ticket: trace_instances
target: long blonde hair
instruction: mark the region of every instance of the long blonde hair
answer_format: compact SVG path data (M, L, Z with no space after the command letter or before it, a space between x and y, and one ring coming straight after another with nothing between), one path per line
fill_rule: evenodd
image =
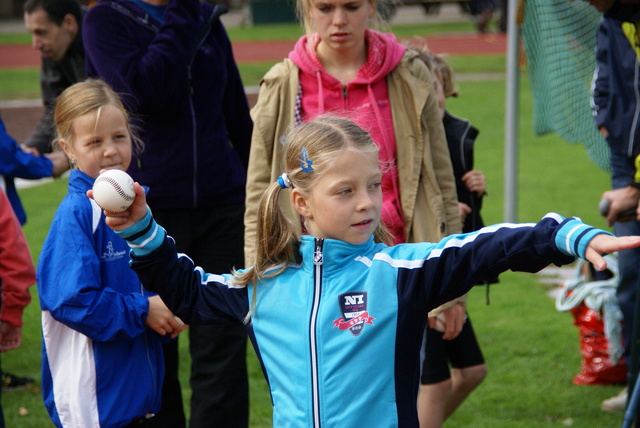
M54 149L61 149L60 140L65 141L68 147L73 146L75 137L74 132L74 121L81 116L91 113L95 113L94 126L98 123L102 111L108 106L112 106L118 109L124 116L132 142L132 149L138 152L142 150L143 144L130 124L129 115L117 94L103 81L99 79L88 79L77 83L65 89L57 99L54 112L54 121L56 128L56 134L53 144Z
M314 184L331 165L342 150L348 149L364 153L377 152L377 147L367 132L350 120L331 116L319 116L312 121L298 125L288 133L284 157L285 171L291 188L296 188L304 195L308 195ZM299 236L297 230L284 213L279 204L280 193L286 190L278 182L274 182L264 192L259 202L257 216L256 245L256 261L253 267L241 273L235 272L235 281L242 286L252 282L255 286L264 278L278 275L299 257ZM390 244L392 237L381 221L374 234L375 241ZM301 158L306 157L311 163L312 172ZM252 311L255 305L255 289Z

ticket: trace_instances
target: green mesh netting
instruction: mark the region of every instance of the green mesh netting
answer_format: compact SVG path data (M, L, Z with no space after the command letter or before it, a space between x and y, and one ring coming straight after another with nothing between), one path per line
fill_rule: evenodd
M526 0L525 5L522 32L534 102L534 132L539 136L553 131L569 143L581 143L585 145L589 156L597 166L605 170L609 170L609 150L606 141L598 131L591 113L590 102L590 86L596 63L595 54L598 27L602 15L586 2L582 1L552 0Z

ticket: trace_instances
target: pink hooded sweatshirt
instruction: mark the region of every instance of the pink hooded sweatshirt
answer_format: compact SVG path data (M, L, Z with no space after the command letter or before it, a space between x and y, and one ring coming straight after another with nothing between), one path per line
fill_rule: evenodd
M344 86L325 71L316 54L316 49L320 41L318 35L304 36L299 39L289 57L300 68L300 92L297 99L295 123L306 122L321 114L330 113L344 115L355 122L368 132L379 148L380 165L383 172L382 186L383 192L383 205L382 220L393 235L394 244L405 242L404 227L396 164L396 144L387 86L386 77L399 63L405 51L405 47L398 43L394 34L382 33L372 30L366 30L365 36L368 50L367 61L358 71L355 79Z

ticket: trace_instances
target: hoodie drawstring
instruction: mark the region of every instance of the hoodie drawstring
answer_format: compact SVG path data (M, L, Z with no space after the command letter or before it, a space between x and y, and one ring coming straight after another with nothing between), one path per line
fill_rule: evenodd
M316 74L318 85L318 94L319 100L318 111L320 112L325 112L324 103L323 87L322 82L322 73L320 69L316 69Z

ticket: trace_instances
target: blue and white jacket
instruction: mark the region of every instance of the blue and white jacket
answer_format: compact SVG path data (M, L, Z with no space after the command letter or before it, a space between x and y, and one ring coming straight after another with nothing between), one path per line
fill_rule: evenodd
M340 241L303 236L300 243L301 264L289 265L281 274L266 278L259 285L238 286L229 274L217 275L205 273L185 255L177 254L173 242L150 216L120 233L132 246L132 266L145 286L158 292L170 308L188 324L198 324L223 319L243 320L252 304L254 289L256 306L247 328L269 384L273 406L273 427L418 427L416 404L419 374L419 351L428 311L465 293L484 276L495 275L508 269L535 272L552 263L559 265L571 262L576 255L584 256L585 247L594 235L606 232L585 225L576 219L563 219L553 213L537 224L504 224L485 228L473 233L449 236L438 243L403 244L391 247L370 240L362 245L353 245Z
M159 411L164 372L162 337L145 325L149 306L147 292L129 266L128 245L107 226L102 211L85 193L92 187L94 179L77 170L72 170L69 180L69 192L58 208L40 257L37 274L38 290L42 315L43 346L42 365L42 389L44 402L54 424L59 427L123 427L133 420Z

